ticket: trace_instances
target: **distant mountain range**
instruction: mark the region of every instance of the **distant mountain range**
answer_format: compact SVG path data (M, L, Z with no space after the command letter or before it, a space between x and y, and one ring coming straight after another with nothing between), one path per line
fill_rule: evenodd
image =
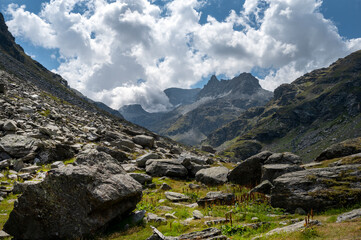
M244 159L264 149L272 149L272 151L291 151L306 157L309 161L314 158L326 147L334 143L347 139L361 136L361 50L337 61L327 68L319 69L304 75L290 84L283 84L274 91L274 97L265 106L248 109L237 118L210 134L205 142L219 149L223 149L224 153L239 158Z
M158 133L172 138L185 144L194 145L201 143L208 135L220 127L236 118L243 112L252 107L265 105L272 96L272 92L265 90L259 85L259 81L249 73L243 73L238 76L230 80L223 80L219 81L216 76L212 76L208 83L201 89L189 89L169 88L164 91L168 97L170 102L175 108L169 112L151 113L147 112L139 105L131 105L123 106L119 111L127 120L140 125Z

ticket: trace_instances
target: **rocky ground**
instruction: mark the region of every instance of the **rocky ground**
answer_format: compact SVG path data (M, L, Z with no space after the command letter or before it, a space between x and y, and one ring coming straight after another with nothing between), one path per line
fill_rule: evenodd
M190 149L124 121L82 109L55 97L1 70L0 75L0 106L1 110L0 133L0 154L1 182L0 223L4 230L0 236L10 238L9 234L17 239L63 239L86 238L109 239L301 239L309 238L330 239L354 239L361 236L360 222L361 183L361 139L354 139L330 146L310 164L302 165L303 159L292 153L276 153L265 151L237 163L217 157L211 147L204 146L202 150Z

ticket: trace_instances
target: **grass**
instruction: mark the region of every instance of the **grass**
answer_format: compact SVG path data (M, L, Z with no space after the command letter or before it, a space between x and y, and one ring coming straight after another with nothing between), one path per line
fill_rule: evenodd
M3 201L0 202L0 229L2 229L6 221L8 220L10 212L13 210L14 206L14 201L17 199L18 195L9 194Z

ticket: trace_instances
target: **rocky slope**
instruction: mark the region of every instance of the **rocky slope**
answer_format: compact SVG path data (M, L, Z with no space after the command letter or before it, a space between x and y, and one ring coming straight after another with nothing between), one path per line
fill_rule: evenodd
M165 92L169 98L171 103L177 107L173 110L169 112L157 113L148 113L139 105L123 106L120 111L126 119L163 135L170 137L175 140L191 145L199 144L208 134L236 118L243 112L251 107L264 105L270 98L272 94L261 88L257 79L247 73L243 73L231 80L218 80L214 75L203 89L167 89Z
M1 69L13 74L21 79L25 79L41 89L46 91L57 97L62 99L68 102L90 111L101 112L102 114L109 113L115 117L122 118L121 114L105 105L101 103L94 105L92 100L88 99L78 92L70 88L69 87L67 81L57 74L52 73L44 67L42 65L25 54L23 48L16 43L14 38L9 31L5 23L3 15L0 12L0 69Z
M275 90L273 99L264 107L254 108L248 110L235 120L212 133L208 137L207 142L215 147L223 144L220 149L229 148L225 151L237 153L237 149L242 149L242 145L246 144L250 141L255 141L261 146L254 154L262 149L270 149L278 151L291 151L303 155L305 160L309 161L316 156L326 147L334 143L361 135L361 108L360 104L361 96L361 50L333 63L330 67L313 71L301 77L290 84L283 84Z

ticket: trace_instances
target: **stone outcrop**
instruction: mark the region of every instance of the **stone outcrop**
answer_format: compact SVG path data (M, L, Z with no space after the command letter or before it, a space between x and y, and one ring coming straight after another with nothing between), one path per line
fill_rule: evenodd
M361 166L359 163L354 165L345 165L341 166L304 170L285 174L279 177L274 180L274 187L271 192L271 205L274 207L278 207L293 210L299 207L307 211L313 209L319 211L328 208L339 207L354 203L361 200Z
M304 170L305 169L297 165L285 164L267 164L262 166L262 174L261 181L263 181L267 180L271 182L278 177L286 173Z
M4 227L4 230L16 238L21 239L70 239L79 238L93 234L112 220L117 217L128 214L134 209L138 201L140 201L142 194L140 184L132 178L128 176L118 163L109 155L92 150L79 156L76 161L76 166L70 165L50 171L48 175L43 182L35 185L29 185L24 193L18 200L16 205Z

